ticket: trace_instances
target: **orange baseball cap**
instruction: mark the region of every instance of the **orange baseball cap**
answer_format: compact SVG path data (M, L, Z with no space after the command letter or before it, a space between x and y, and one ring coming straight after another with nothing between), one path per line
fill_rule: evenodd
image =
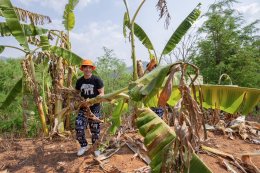
M83 65L87 66L91 66L93 71L94 70L96 69L96 66L94 66L92 61L90 60L83 60L80 67L80 70L83 71L83 66L82 68Z

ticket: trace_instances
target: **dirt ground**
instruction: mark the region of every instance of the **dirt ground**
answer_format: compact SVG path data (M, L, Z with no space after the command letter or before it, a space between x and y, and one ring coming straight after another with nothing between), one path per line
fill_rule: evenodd
M43 173L50 172L89 172L93 173L104 172L136 172L135 170L146 166L145 162L134 155L136 154L125 145L115 154L107 160L102 169L98 162L94 160L94 156L91 154L87 154L82 157L76 156L76 152L79 147L79 145L75 139L70 138L68 139L54 139L50 140L42 139L0 139L0 172L31 172ZM210 139L208 143L213 147L220 150L231 154L239 158L241 153L259 151L260 149L260 145L250 144L242 140L238 136L236 139L232 140L222 135L217 135L209 132L209 137ZM228 172L225 167L223 167L218 158L201 153L203 154L199 154L200 158L216 173L223 173ZM252 157L252 160L259 169L260 167L260 156Z

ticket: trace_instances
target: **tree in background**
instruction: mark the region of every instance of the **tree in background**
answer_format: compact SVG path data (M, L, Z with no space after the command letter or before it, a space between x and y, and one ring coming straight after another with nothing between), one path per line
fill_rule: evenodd
M231 6L237 1L231 0L222 0L210 6L208 12L204 15L207 19L199 29L199 33L203 38L198 43L198 49L192 60L199 67L204 78L204 82L207 83L216 84L221 74L226 73L231 77L233 84L241 86L254 87L260 87L260 76L258 75L259 71L260 62L259 58L260 54L259 49L259 36L257 36L257 29L256 25L260 21L255 21L247 25L243 25L244 21L242 16Z
M104 82L105 89L105 93L111 93L117 90L125 87L128 86L129 82L131 81L132 77L131 73L128 70L125 63L120 59L116 57L113 50L106 47L103 47L104 53L105 54L99 57L98 56L98 61L96 62L97 68L97 70L96 70L98 74ZM102 113L105 117L110 116L111 116L112 113L111 104L107 103L102 103L103 106Z
M120 59L118 59L114 53L114 51L105 47L103 47L104 53L104 55L100 57L98 57L98 61L96 62L97 68L98 66L97 71L98 75L104 80L105 90L106 93L110 93L124 87L126 87L131 79L131 75L127 70L126 64Z

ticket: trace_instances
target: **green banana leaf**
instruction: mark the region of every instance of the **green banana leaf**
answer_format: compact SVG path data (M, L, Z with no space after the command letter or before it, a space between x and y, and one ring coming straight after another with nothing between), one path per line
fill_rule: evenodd
M112 124L109 129L109 131L113 134L117 133L116 132L116 131L121 124L121 115L128 110L128 104L125 99L122 99L118 101L117 105L114 110L112 114L112 116L111 120Z
M146 96L144 100L144 103L146 103L154 96L158 93L161 88L162 85L165 80L166 76L167 77L171 66L166 66L166 67L162 69L158 75L153 79L152 80L151 82L140 90L141 94Z
M156 68L152 71L134 82L135 83L130 84L128 88L129 90L129 94L134 101L141 101L143 98L145 104L151 106L156 107L158 102L157 94L160 92L162 87L165 82L166 78L167 77L171 67L175 65L176 64L172 64L170 65L164 66L160 66ZM167 101L172 105L176 102L178 102L177 98L179 97L180 99L180 96L176 96L176 92L179 92L174 90L173 91L174 95L171 96L172 100L174 97L174 101ZM179 85L179 73L176 73L176 75L174 75L173 82L174 85Z
M33 36L46 34L48 31L48 29L43 28L39 27L34 26L36 25L29 24L31 25L22 24L22 26L24 29L25 35L28 36Z
M29 51L29 46L25 35L24 30L20 24L19 19L10 1L11 0L0 0L0 10L1 10L4 17L6 21L6 23L12 34L20 44L26 51Z
M142 109L138 109L137 114L136 124L138 128L141 135L144 136L144 143L148 150L148 156L150 157L151 161L150 166L152 170L153 173L161 172L161 168L164 160L165 155L168 150L172 145L176 137L174 130L169 127L162 119L158 117L158 115L148 108L140 108ZM193 155L192 159L190 163L190 173L196 172L205 173L210 173L211 171L198 157L194 152Z
M0 108L1 109L3 109L9 106L18 94L20 94L22 90L22 78L20 78L15 85L11 90L5 100L2 104Z
M44 35L43 35L41 36L40 37L40 47L42 47L43 52L45 50L49 50L50 46L48 37Z
M82 60L83 59L74 53L66 49L60 48L62 47L52 46L50 49L51 52L57 56L61 56L62 57L68 61L73 65L80 65L80 64Z
M203 98L203 107L207 109L210 108L215 109L219 109L232 114L239 112L243 114L248 114L260 101L260 91L259 89L239 87L223 85L201 85L201 87ZM158 107L158 97L157 95L161 90L164 85L165 81L170 69L174 64L163 67L157 67L156 69L129 85L128 91L131 99L135 101L139 101L143 100L146 106L153 107ZM181 97L178 87L180 78L178 72L174 78L174 84L170 99L166 102L170 105L174 107ZM198 97L198 91L196 96ZM196 90L198 90L198 85Z
M241 112L243 114L248 114L260 101L260 91L259 89L240 87L235 86L219 85L203 85L201 86L203 98L203 107L206 108L219 109L229 113L233 114L237 112Z
M178 27L172 35L171 37L164 48L162 52L162 55L165 55L169 53L174 49L181 39L186 33L192 25L198 18L199 17L201 12L200 12L199 8L201 4L199 3L196 7L185 19Z
M0 54L4 51L5 47L0 45Z
M134 23L134 34L141 42L146 48L150 50L154 50L154 48L152 44L152 43L147 35L144 31L138 24ZM124 23L123 29L126 25L130 30L131 25L130 27L130 21L128 17L127 18L127 13L125 13L124 20L123 25ZM123 30L125 31L123 31L126 38L126 34L125 29Z
M259 88L258 90L251 90L253 89L246 91L246 93L244 97L244 100L241 106L239 111L243 114L245 115L251 112L252 112L252 111L256 105L260 102L260 92Z
M73 11L76 5L78 4L79 0L69 0L69 2L70 3L66 4L63 16L64 21L61 23L63 23L65 28L67 31L71 31L74 27L75 23L75 16Z
M46 29L34 26L34 25L21 24L21 25L24 30L25 37L26 36L33 36L46 34L48 31L48 29ZM11 34L11 33L10 29L9 29L7 24L4 22L0 22L0 32L1 36L10 36Z

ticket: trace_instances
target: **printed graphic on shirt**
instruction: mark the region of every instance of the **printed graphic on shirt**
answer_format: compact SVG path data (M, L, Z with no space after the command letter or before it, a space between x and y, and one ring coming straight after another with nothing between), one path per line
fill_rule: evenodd
M81 89L80 89L82 93L83 91L85 95L93 95L94 93L94 85L90 84L82 84Z

